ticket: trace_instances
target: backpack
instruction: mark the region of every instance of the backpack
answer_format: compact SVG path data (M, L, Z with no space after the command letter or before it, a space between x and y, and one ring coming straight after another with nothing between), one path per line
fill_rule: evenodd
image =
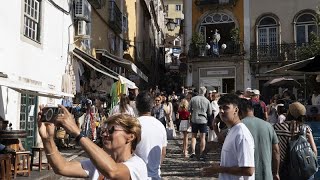
M309 179L312 175L316 173L318 169L318 165L317 158L312 150L310 143L307 141L306 134L306 125L302 125L301 127L300 125L300 130L297 136L292 137L292 138L289 142L289 153L289 162L288 167L289 173L291 177L290 179L293 180L300 180Z
M252 101L252 103L254 111L254 116L264 120L265 119L264 112L264 111L261 105L261 101L257 102L256 101Z

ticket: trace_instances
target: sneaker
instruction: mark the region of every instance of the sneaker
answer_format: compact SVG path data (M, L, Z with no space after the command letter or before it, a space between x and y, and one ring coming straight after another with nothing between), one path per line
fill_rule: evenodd
M189 157L190 159L191 157L191 159L196 157L196 155L195 154L191 154Z

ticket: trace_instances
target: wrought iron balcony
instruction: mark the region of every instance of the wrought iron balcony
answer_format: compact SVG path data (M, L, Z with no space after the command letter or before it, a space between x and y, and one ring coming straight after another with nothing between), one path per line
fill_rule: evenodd
M250 62L276 62L291 61L295 61L297 58L297 52L298 48L297 44L293 43L287 44L264 45L251 45L250 52Z
M114 0L110 0L112 1L109 1L109 24L115 32L120 33L122 32L122 14L115 1Z
M236 2L236 0L196 0L195 3L198 6L213 5L234 5Z
M208 57L212 56L213 57L218 57L235 56L244 55L243 44L242 42L236 43L232 41L230 41L223 44L227 45L225 49L222 49L221 45L219 45L219 56L213 54L212 52L212 48L208 49L207 50L206 45L205 43L197 44L196 45L192 44L190 46L189 53L188 53L190 57Z

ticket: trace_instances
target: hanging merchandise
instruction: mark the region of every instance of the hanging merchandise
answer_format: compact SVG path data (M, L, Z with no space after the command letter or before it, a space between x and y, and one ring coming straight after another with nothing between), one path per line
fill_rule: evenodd
M71 97L65 97L62 99L62 103L61 104L65 107L72 107L73 103L73 102Z
M116 105L117 105L120 99L120 97L122 94L129 95L129 90L128 88L132 89L136 89L138 88L135 84L135 83L124 77L119 75L118 77L119 79L118 81L112 84L110 95L111 95L111 109Z

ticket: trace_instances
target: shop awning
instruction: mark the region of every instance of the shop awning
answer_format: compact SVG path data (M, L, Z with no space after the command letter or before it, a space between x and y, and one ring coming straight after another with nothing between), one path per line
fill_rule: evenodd
M133 89L137 89L138 88L135 83L124 77L119 75L120 76L118 76L121 83L122 84L126 84L128 88Z
M73 51L73 55L79 59L81 61L95 70L103 74L116 80L120 79L116 76L118 76L120 75L113 71L109 68L105 66L100 63L99 64L99 60L89 55L81 50L77 48L76 47ZM97 65L94 65L86 60L90 60L92 61ZM108 71L105 71L106 70Z
M273 73L278 72L291 71L308 72L313 73L319 71L320 71L320 66L319 68L320 62L320 60L318 56L314 57L313 57L303 60L302 60L285 65L282 66L265 72L266 73ZM306 71L302 71L298 69L302 69L305 68L308 70Z
M101 53L102 55L103 56L111 60L115 63L122 67L123 67L135 73L141 78L145 81L148 82L148 77L133 63L128 60L115 56L107 51L108 50L102 49L96 49L96 53Z
M109 68L101 64L98 59L95 58L86 53L81 50L77 48L75 48L73 52L73 55L86 64L95 70L105 75L121 82L121 84L126 84L128 88L133 89L134 89L138 88L135 83L124 77L113 71ZM86 60L89 60L93 62L94 62L95 65L94 65ZM108 70L108 72L104 71L107 70Z
M74 97L74 95L72 94L66 93L59 91L54 90L40 86L35 85L26 83L20 81L14 80L7 78L0 77L0 86L4 86L12 89L21 93L31 94L31 95L47 97L61 99L59 98L68 97Z

